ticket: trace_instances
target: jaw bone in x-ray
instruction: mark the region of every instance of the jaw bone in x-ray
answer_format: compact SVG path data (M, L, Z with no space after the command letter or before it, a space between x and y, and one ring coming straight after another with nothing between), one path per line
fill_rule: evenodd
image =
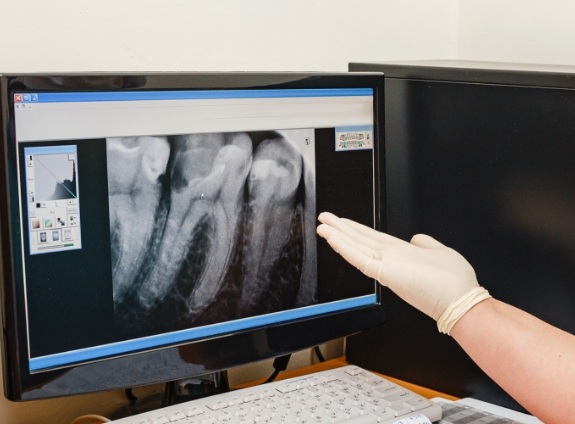
M107 139L108 180L110 199L114 303L116 314L127 323L137 323L143 328L177 328L287 309L316 302L315 219L315 191L314 174L309 164L314 163L313 130L298 130L281 133L217 133L162 137L113 138Z

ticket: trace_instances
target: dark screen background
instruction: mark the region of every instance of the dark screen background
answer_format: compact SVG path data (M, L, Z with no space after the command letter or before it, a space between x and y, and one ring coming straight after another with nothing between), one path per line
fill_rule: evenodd
M75 142L41 143L22 144L20 154L23 159L23 148L30 145L39 146L77 144L78 158L77 168L80 197L80 213L82 248L78 250L29 255L27 222L24 227L28 310L31 356L36 357L121 340L122 330L115 327L112 290L109 211L105 140L80 140ZM328 211L373 226L374 212L373 150L361 150L341 152L335 152L335 129L320 129L315 132L316 182L317 212ZM318 302L327 302L362 295L374 293L374 282L349 265L322 240L318 240Z
M28 223L24 221L27 307L29 323L30 353L32 357L84 347L88 343L94 345L112 341L110 329L112 325L113 311L111 284L110 240L109 231L108 192L106 174L106 143L102 140L81 140L73 142L39 143L21 143L19 157L24 158L23 149L30 146L77 145L77 173L80 197L80 220L82 248L77 250L29 255L28 239ZM24 175L20 184L25 187ZM27 210L23 210L23 216L27 217Z
M322 129L316 131L316 166L317 178L316 185L317 213L326 212L331 212L339 216L351 219L371 227L374 225L374 199L373 150L335 151L335 129ZM318 276L319 298L320 302L324 302L373 293L374 289L374 280L364 276L354 267L350 265L331 249L325 241L320 239L318 243Z

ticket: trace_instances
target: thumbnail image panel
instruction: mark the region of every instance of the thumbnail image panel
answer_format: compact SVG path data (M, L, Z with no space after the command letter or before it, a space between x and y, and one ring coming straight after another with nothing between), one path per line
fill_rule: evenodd
M317 302L316 218L314 129L269 132L221 133L113 138L106 139L112 252L114 308L121 326L131 332L139 329L144 333L172 330L284 310Z
M339 152L343 151L360 150L369 150L373 149L373 125L364 125L362 126L352 126L336 127L335 132L335 150Z
M63 146L35 147L24 148L25 164L26 190L28 207L30 254L36 254L81 249L79 198L77 160L77 145L65 145Z

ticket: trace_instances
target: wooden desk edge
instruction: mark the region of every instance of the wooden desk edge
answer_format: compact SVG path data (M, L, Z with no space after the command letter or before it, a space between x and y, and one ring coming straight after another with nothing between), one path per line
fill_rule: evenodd
M348 365L349 364L344 357L340 357L323 362L291 370L287 370L279 374L276 381L309 374L311 373L333 369ZM375 373L420 395L429 399L437 397L440 397L451 400L455 400L459 398L411 383L399 379L375 372ZM261 379L255 381L240 385L235 388L249 387L263 383L266 379Z

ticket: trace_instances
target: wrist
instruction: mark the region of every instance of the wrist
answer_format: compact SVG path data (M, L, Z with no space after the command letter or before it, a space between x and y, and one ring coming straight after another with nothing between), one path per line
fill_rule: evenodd
M450 335L452 329L465 314L477 304L491 297L487 290L483 287L477 286L466 293L462 296L451 303L439 318L437 321L438 330L442 333Z

